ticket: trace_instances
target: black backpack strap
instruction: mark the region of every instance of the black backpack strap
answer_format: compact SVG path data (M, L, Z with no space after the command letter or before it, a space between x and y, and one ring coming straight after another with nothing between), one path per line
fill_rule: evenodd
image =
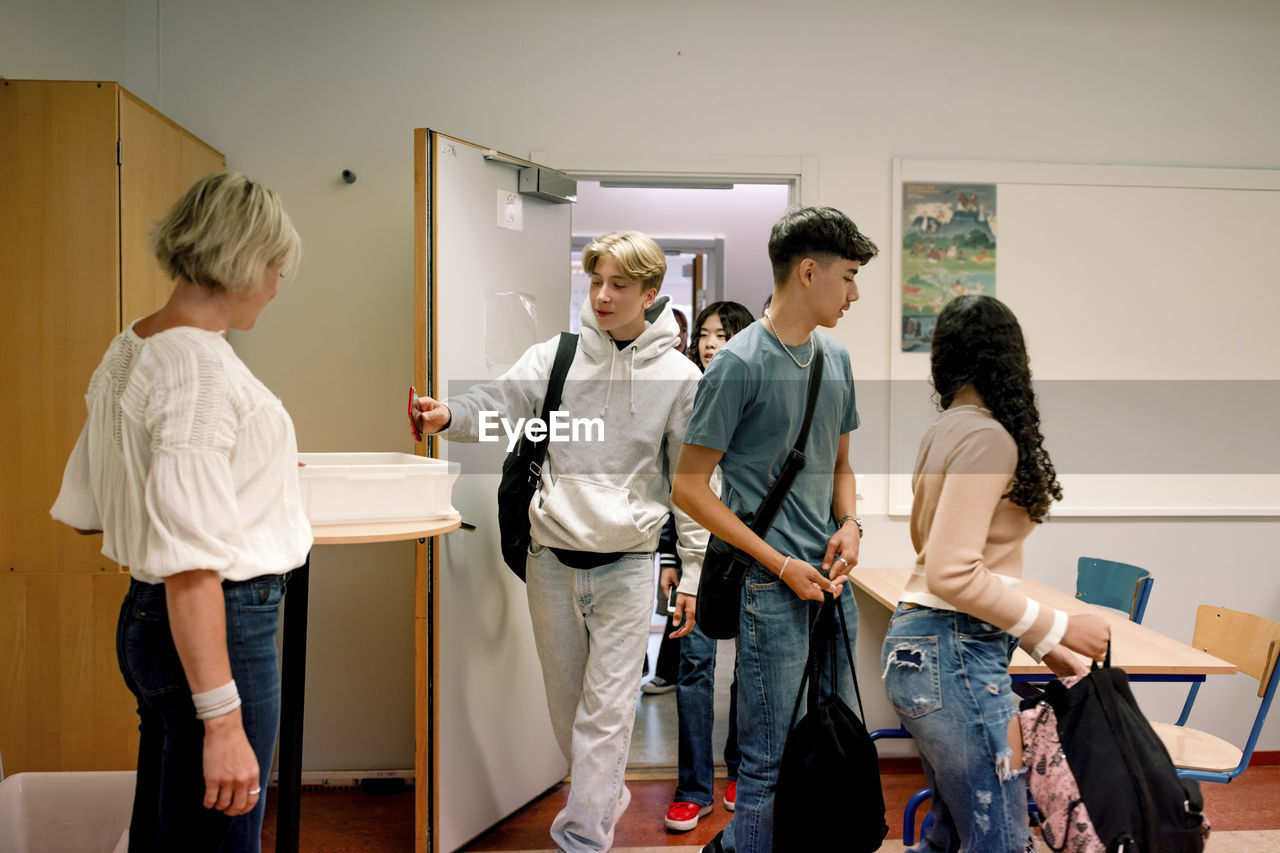
M804 450L821 386L824 358L821 340L815 336L814 340L815 346L814 361L809 381L805 413L799 434L780 472L760 506L750 526L754 534L763 538L796 476L806 463Z
M547 389L541 412L541 420L547 424L551 412L559 407L566 377L576 352L579 335L561 332L554 363L549 377ZM549 442L545 440L537 442L525 442L530 448L528 459L530 480L535 483L540 479L542 466L546 458Z

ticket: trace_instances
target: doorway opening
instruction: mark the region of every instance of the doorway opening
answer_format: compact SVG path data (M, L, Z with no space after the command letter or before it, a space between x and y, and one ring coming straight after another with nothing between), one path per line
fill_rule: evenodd
M651 236L666 253L668 268L660 293L671 297L672 306L684 312L690 327L703 306L726 299L741 303L758 318L774 284L766 246L773 223L799 198L798 178L748 179L717 178L700 181L646 177L642 180L620 179L614 176L596 180L578 173L578 200L572 211L570 330L577 332L581 327L580 311L590 283L581 266L581 251L594 236L617 230L638 230ZM678 762L678 726L675 691L639 693L628 765L630 775L675 779ZM715 711L712 738L718 778L724 774L722 747L727 736L729 717L729 687L733 677L735 650L733 641L718 643L715 682ZM652 616L646 682L656 673L665 617Z

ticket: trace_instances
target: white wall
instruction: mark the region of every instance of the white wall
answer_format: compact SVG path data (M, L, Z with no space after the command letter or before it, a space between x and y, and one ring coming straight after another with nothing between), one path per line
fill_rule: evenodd
M1028 3L1011 0L755 4L722 0L612 4L574 0L551 3L294 0L156 3L158 24L141 0L110 4L54 0L4 0L0 26L0 74L12 77L118 79L227 155L229 164L279 189L305 240L305 264L254 332L235 341L249 363L293 412L304 450L408 449L401 411L412 355L412 128L424 125L520 156L536 150L617 155L817 156L819 201L845 209L886 251L890 248L890 159L904 156L1280 169L1280 6L1266 0ZM411 767L411 553L409 547L316 549L305 764L310 768ZM1068 568L1081 553L1146 564L1158 575L1147 619L1152 626L1189 639L1194 603L1206 599L1280 618L1277 576L1280 528L1274 520L1107 521L1051 522L1030 541L1028 572L1069 588ZM886 378L891 334L889 263L880 258L860 276L863 299L839 329L861 378ZM903 565L912 555L903 522L881 518L869 520L863 565ZM1238 740L1244 698L1202 709L1198 722ZM1197 246L1187 259L1212 271L1212 252ZM1261 747L1280 749L1280 725L1271 723ZM884 701L871 701L872 724L890 721ZM690 120L673 128L670 104L682 103ZM869 694L876 695L875 666L863 671ZM344 167L360 175L354 186L340 183Z

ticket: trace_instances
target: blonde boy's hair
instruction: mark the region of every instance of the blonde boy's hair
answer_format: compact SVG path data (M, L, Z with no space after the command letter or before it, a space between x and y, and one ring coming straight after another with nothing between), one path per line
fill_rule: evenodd
M218 173L198 179L155 225L151 233L151 248L166 273L175 280L182 277L216 292L233 293L259 280L273 262L282 261L282 276L292 275L300 259L301 241L278 197L274 192L238 173Z
M604 255L612 255L627 278L639 282L643 290L660 290L667 267L664 254L659 246L648 236L638 231L608 233L595 238L584 249L582 258L583 268L588 275L593 274L597 261Z

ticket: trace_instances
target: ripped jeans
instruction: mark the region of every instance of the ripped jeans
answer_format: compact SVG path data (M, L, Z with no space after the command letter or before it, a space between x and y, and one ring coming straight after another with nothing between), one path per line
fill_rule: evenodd
M919 748L927 780L933 791L931 810L934 822L914 850L977 853L1023 853L1028 836L1027 789L1020 768L1011 768L1007 728L1017 709L1007 668L1018 639L963 612L900 605L892 616L882 653L883 675L888 697Z

